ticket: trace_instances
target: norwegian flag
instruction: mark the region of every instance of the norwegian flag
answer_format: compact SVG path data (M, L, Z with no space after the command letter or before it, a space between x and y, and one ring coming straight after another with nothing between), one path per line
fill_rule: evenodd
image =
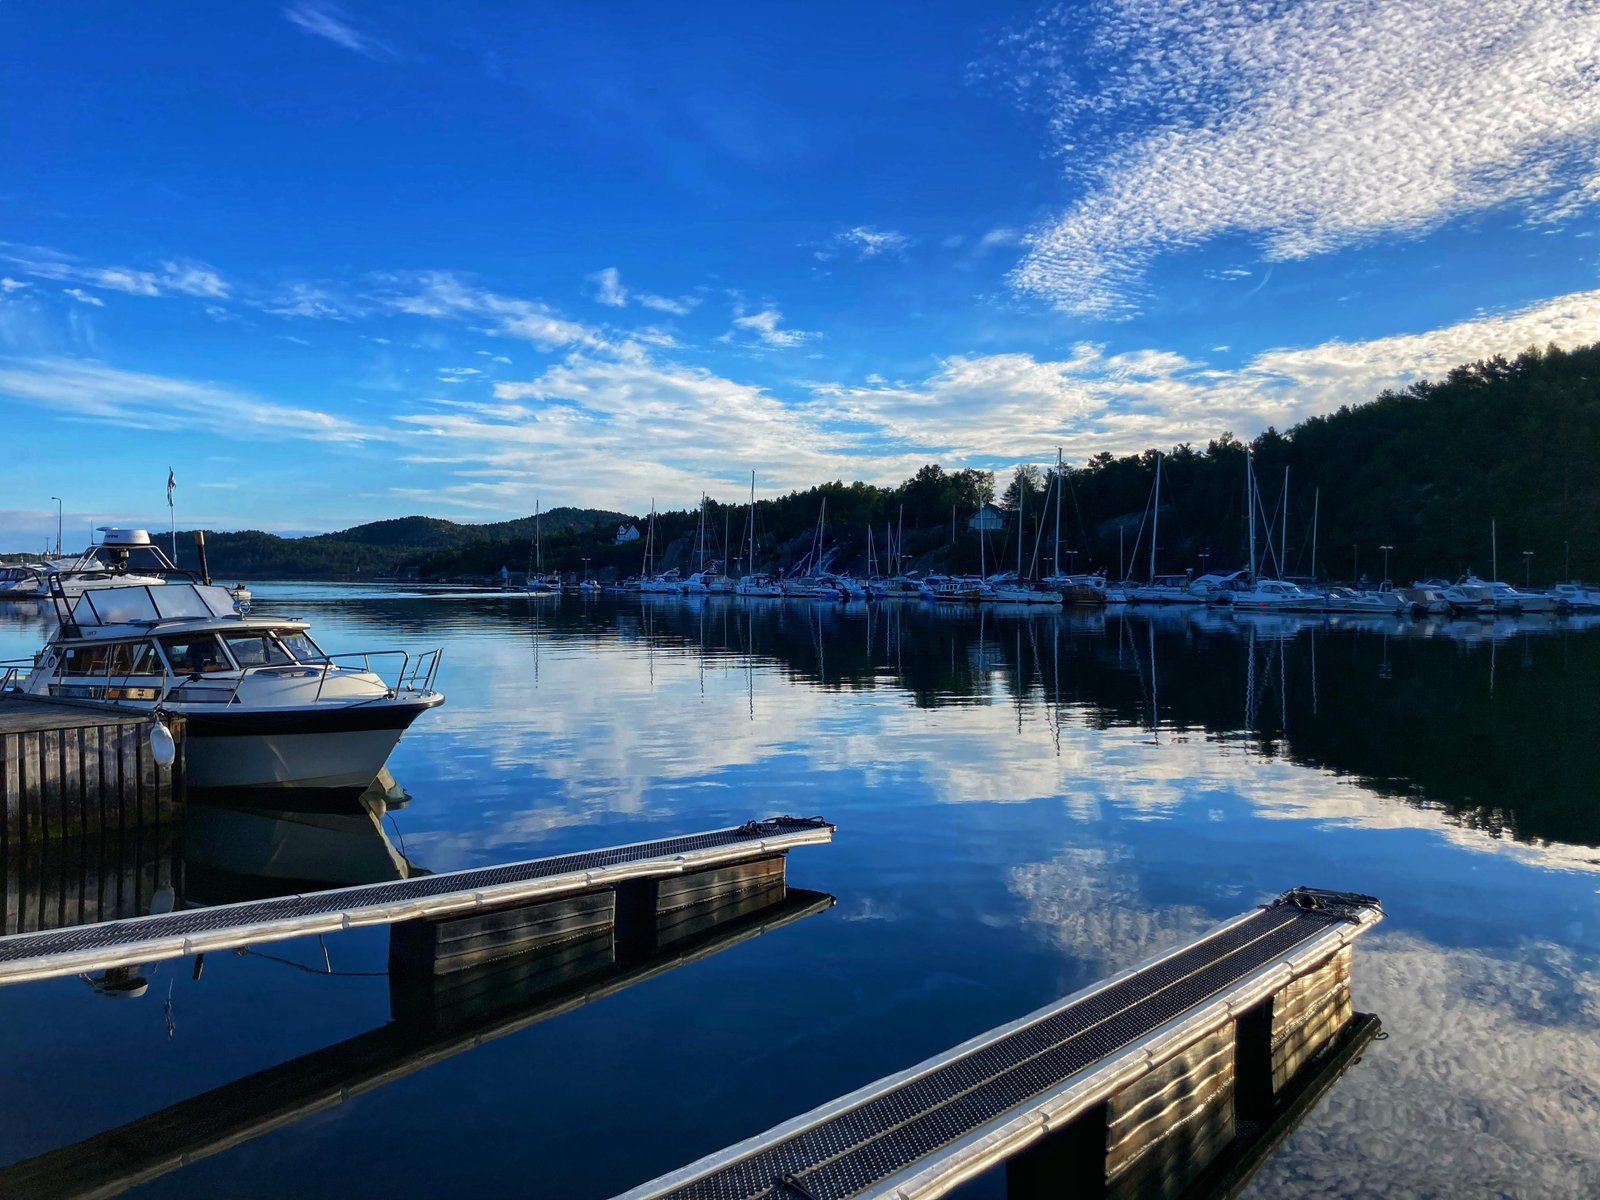
M172 469L169 465L169 477L166 486L166 495L169 508L173 507L173 492L175 488L175 477Z

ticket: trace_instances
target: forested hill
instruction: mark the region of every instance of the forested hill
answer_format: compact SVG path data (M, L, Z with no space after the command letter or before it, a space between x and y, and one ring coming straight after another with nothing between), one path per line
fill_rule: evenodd
M1247 447L1253 456L1261 494L1260 544L1284 547L1284 573L1310 574L1316 537L1315 573L1326 579L1382 574L1383 546L1390 546L1390 574L1397 580L1491 570L1491 520L1498 526L1499 574L1512 581L1600 576L1600 345L1568 351L1552 348L1460 366L1443 377L1243 442L1228 434L1164 450L1157 571L1223 570L1244 564L1248 540L1244 502ZM966 570L1015 562L1016 521L980 544L965 523L978 504L998 491L991 474L929 465L895 488L833 482L758 503L755 521L756 567L786 569L807 554L826 498L826 541L837 569L865 569L868 528L883 568L886 526L903 524L907 566ZM428 578L487 576L526 565L532 518L481 526L413 516L313 538L283 539L252 532L207 535L217 577L369 577L407 570ZM1118 456L1104 454L1068 467L1061 505L1062 566L1118 570L1119 553L1129 574L1149 571L1149 506L1158 452ZM613 544L619 523L646 524L643 516L560 508L542 517L546 567L606 577L639 573L643 563L643 543ZM998 486L1000 506L1014 510L1021 488L1027 489L1022 536L1027 560L1038 546L1046 566L1055 542L1054 502L1044 503L1050 471L1027 468ZM744 502L710 503L706 555L745 570L750 539ZM698 512L681 510L658 516L656 567L694 570L699 564ZM180 537L180 550L192 561L192 538Z
M334 533L298 538L286 538L254 530L207 533L207 553L212 574L218 578L366 578L395 574L436 553L494 546L512 568L524 566L535 523L533 517L473 526L432 517L412 516L365 524ZM543 537L568 535L597 528L608 541L625 516L600 510L563 507L541 514L539 521ZM193 533L178 533L178 565L191 569L196 565Z

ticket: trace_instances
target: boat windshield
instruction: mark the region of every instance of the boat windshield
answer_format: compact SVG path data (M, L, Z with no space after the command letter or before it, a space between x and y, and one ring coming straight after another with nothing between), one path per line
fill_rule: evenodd
M210 632L188 635L178 635L159 638L160 646L174 674L183 675L206 674L230 670L230 665L216 636Z
M322 663L327 661L326 656L304 631L276 631L276 637L298 663Z
M241 668L288 664L295 661L294 657L270 631L253 631L246 633L230 633L222 635L235 660Z

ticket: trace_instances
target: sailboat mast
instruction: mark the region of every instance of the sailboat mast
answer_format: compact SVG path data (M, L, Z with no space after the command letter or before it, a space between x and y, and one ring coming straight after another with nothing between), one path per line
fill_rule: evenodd
M1017 578L1020 583L1022 576L1022 547L1025 523L1025 497L1027 489L1027 480L1025 476L1019 479L1018 500L1017 543Z
M903 502L899 507L898 525L895 542L896 550L896 574L900 573L903 554Z
M755 514L755 472L752 470L752 477L750 499L749 539L749 561L746 568L746 574L754 574L755 530L754 526Z
M1287 573L1287 538L1289 503L1289 483L1290 467L1285 466L1282 512L1282 526L1280 534L1279 575L1283 578Z
M1058 457L1055 481L1056 489L1054 554L1053 559L1053 571L1056 576L1060 576L1060 538L1061 508L1064 467L1061 449L1058 445Z
M1249 569L1251 583L1255 582L1257 575L1255 524L1255 501L1253 463L1247 450L1246 462L1247 466L1247 485L1246 498L1249 526Z
M1492 552L1491 573L1491 581L1498 581L1499 577L1497 563L1497 533L1496 522L1493 518L1491 521L1491 548Z
M1316 488L1314 495L1314 506L1313 529L1311 561L1311 573L1314 580L1317 576L1316 572L1318 526L1320 505L1320 488Z
M1158 453L1154 493L1154 499L1152 529L1152 539L1149 556L1149 565L1150 583L1155 584L1156 550L1159 525L1160 492L1162 461L1162 456Z

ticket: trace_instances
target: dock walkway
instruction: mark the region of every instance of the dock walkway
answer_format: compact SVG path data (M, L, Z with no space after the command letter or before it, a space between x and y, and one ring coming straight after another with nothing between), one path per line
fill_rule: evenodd
M684 875L782 855L791 847L830 842L834 828L819 818L776 817L735 827L597 850L382 883L126 919L63 930L49 930L0 938L0 985L91 972L361 926L440 918L579 894L624 883Z
M913 1200L937 1196L1003 1161L1018 1175L1051 1180L1051 1187L1014 1189L1029 1195L1142 1195L1157 1172L1156 1194L1175 1196L1241 1139L1238 1131L1267 1125L1285 1105L1290 1084L1353 1021L1348 984L1349 943L1382 917L1375 898L1296 889L1200 938L949 1051L625 1194L626 1200L835 1200L866 1196Z

